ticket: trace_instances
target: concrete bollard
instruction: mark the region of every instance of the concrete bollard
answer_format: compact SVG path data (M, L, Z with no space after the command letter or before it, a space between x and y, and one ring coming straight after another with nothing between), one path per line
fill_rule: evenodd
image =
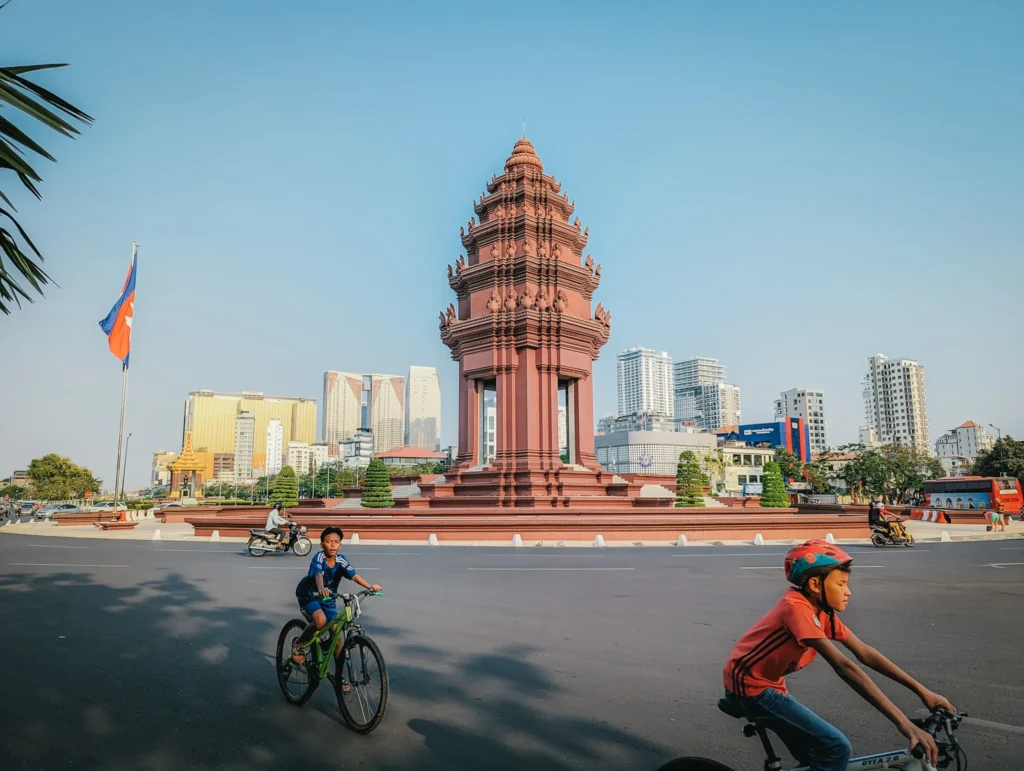
M757 546L765 546L765 541L761 533L756 533L753 543Z
M686 534L680 534L677 540L676 545L678 547L686 547L688 544L688 540Z
M359 534L354 532L350 538L350 545L358 545L360 542Z
M162 540L161 537L161 533L160 529L156 529L153 533L151 541L152 540Z
M595 539L592 546L600 548L606 546L605 540L602 534L598 534Z
M438 546L439 542L435 533L431 533L428 538L427 544L431 546Z
M220 542L221 538L219 530L214 530L210 537L210 542Z
M953 542L947 530L941 532L940 542L947 543Z
M557 546L555 547L565 547L567 543L563 540L561 541L557 541L555 545Z
M520 534L516 533L513 537L512 542L512 547L523 547L523 541Z
M826 534L825 541L830 544L835 544L835 540L833 534L830 532Z

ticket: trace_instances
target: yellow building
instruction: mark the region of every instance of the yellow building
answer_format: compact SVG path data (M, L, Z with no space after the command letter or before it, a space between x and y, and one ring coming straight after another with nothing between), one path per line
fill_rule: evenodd
M254 417L253 436L253 454L265 453L268 424L272 420L279 420L282 426L283 446L289 441L299 441L313 444L316 440L317 403L315 399L265 396L257 392L245 392L233 394L203 390L190 392L185 404L184 421L184 433L191 431L193 447L210 454L210 471L214 454L235 452L236 416L239 412L251 412Z

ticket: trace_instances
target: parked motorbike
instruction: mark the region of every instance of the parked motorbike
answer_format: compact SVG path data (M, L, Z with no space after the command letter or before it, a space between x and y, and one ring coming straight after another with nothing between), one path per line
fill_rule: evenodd
M910 548L914 546L914 538L912 534L903 527L901 523L897 522L889 522L890 529L889 533L877 526L871 526L871 541L873 545L880 548L887 546L902 546Z
M290 526L288 535L279 541L277 536L266 531L254 529L250 530L250 538L247 545L250 556L258 557L262 556L269 552L286 552L290 550L297 556L307 556L312 550L312 543L305 534L308 529L304 526L300 526L293 522Z

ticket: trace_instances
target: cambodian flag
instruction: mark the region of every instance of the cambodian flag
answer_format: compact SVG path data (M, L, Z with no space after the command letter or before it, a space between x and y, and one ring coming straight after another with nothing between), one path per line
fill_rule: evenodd
M135 297L137 260L137 244L133 244L133 251L130 267L119 297L106 317L99 324L104 333L108 336L108 343L111 353L121 360L124 367L128 367L131 343L131 332L133 320Z

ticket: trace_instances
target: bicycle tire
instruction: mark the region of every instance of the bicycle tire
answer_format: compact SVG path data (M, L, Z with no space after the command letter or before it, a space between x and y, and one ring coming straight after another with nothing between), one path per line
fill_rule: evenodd
M671 760L657 769L657 771L735 771L732 768L712 760L704 758L692 757L684 757Z
M311 542L307 537L303 536L296 540L292 548L293 552L296 556L305 557L311 552L312 548Z
M368 734L377 728L383 720L387 705L389 690L388 674L382 653L376 643L365 635L354 635L347 640L336 673L335 691L341 713L348 727L353 731L360 734ZM370 684L354 685L350 682L350 657L355 656L358 664L354 674L358 677L365 676L368 661L367 654L374 660L379 676L379 685L371 690L362 690ZM370 705L369 697L375 695L379 698L379 702L373 714L367 714L368 710L363 705ZM346 695L343 691L345 685L350 686L350 693ZM354 708L358 706L358 713Z
M264 556L267 550L265 547L259 546L256 544L263 544L262 540L254 536L248 542L247 547L249 554L254 557L259 557Z
M291 643L307 627L306 620L294 619L285 624L279 635L276 650L276 670L278 682L284 696L289 703L298 706L305 704L311 697L320 683L312 652L307 653L305 665L301 666L291 663ZM298 687L293 690L289 688L291 672L301 672L305 675L306 682L303 686L300 680L294 684Z

